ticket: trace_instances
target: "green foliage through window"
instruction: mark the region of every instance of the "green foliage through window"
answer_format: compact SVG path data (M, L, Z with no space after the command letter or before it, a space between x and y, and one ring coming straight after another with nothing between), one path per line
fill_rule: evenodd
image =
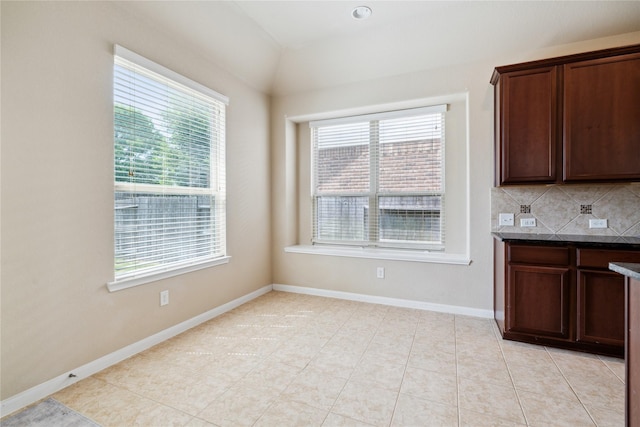
M114 70L114 167L115 249L114 264L116 280L159 271L165 271L221 257L226 254L225 228L225 178L224 151L225 105L207 89L203 92L193 89L195 82L188 82L188 87L174 80L175 74L154 63L152 68L143 67L151 62L121 48L127 58L116 55Z

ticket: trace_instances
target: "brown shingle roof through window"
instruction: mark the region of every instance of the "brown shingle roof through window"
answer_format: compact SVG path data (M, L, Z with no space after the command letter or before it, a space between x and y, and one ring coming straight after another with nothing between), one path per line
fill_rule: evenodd
M385 192L440 192L442 183L440 170L442 166L441 145L439 139L430 140L399 142L381 144L379 182L379 190ZM318 191L323 192L364 192L369 190L369 146L364 144L348 146L327 148L319 150L317 162L318 172Z

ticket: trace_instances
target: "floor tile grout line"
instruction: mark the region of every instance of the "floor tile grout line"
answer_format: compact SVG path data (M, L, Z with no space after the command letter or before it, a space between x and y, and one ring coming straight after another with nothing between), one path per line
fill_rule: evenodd
M327 342L322 345L315 355L311 360L314 360L325 346L331 341L331 339L337 335L341 328L341 327L345 325L348 319L341 323L341 326L332 335L327 341ZM341 390L337 395L336 398L325 416L323 420L323 425L330 413L332 413L331 411L340 394L346 385L347 381ZM277 400L277 397L262 413L254 423L254 425L262 418L269 408L274 405ZM308 361L304 368L302 368L298 374L302 373L309 365L312 361ZM279 393L278 397L280 397L286 388L290 386L294 379L292 379L284 390ZM353 317L353 313L349 318ZM319 407L314 409L320 409ZM306 405L309 406L311 405Z
M199 418L199 415L206 407L199 410L194 414L193 414L175 406L159 401L151 396L139 392L133 389L126 384L96 377L98 373L97 373L88 378L92 378L95 380L103 382L119 389L133 394L145 400L153 402L158 405L164 407L183 413L192 418ZM132 357L138 356L142 359L150 359L150 356L146 355L146 351ZM220 393L222 395L230 388L226 388L224 392ZM182 334L189 333L189 331L186 331ZM214 398L209 404L213 402Z
M504 353L502 344L503 340L502 336L501 336L497 326L494 322L490 320L492 333L497 343L502 359L502 361L507 369L511 384L517 399L518 405L525 421L526 426L532 425L529 423L516 386L511 372ZM513 420L502 419L505 421L514 422ZM456 352L456 360L457 358L457 350ZM456 340L456 347L457 345L457 338Z
M263 356L259 358L259 362L252 368L242 376L236 380L228 387L217 397L211 402L207 406L207 407L217 400L218 398L222 396L226 393L236 385L240 383L243 379L247 378L252 372L256 371L261 364L266 361L273 352L272 352ZM279 390L278 396L276 396L262 412L253 424L257 423L258 421L266 412L277 400L277 398L283 393ZM255 314L250 317L263 317L268 315L262 314ZM206 409L206 406L197 414L199 415L203 413ZM272 315L279 318L284 316L280 314L281 315ZM260 325L263 330L267 325ZM208 422L210 421L204 420Z
M518 388L515 383L512 372L504 352L504 349L499 340L498 344L503 361L507 369L508 374L519 405L526 425L530 426L531 424L528 417L523 405ZM495 336L495 330L494 333Z
M352 371L349 376L346 380L344 384L336 395L336 396L327 414L327 417L334 412L333 410L341 394L343 393L353 374ZM325 347L327 343L329 343L333 337L335 337L343 326L347 323L347 321L353 318L353 311L347 320L346 319L331 337L321 348L321 349ZM346 418L353 419L353 418L341 414L335 413L338 415L342 416ZM317 356L321 350L315 355ZM316 359L314 357L312 360ZM361 357L362 359L362 354ZM325 419L326 421L326 416ZM355 420L358 421L360 420Z
M377 333L373 333L367 344L367 346L360 356L360 357L358 361L355 366L357 367L363 359L367 349L369 348L376 334ZM355 367L351 372L349 378L345 384L345 388L349 382L353 376L353 375L355 371ZM393 411L392 410L391 418L389 421L389 426L390 426L393 419L394 411ZM396 395L396 401L394 405L394 410L397 404L398 395L397 397ZM376 328L376 332L378 331L380 326L380 322L378 322L378 326ZM336 402L339 397L339 394L336 400ZM398 393L399 395L399 390Z
M460 387L459 364L458 348L457 325L457 317L459 316L454 315L453 318L454 349L455 361L455 372L456 394L456 405L458 417L458 427L462 426L462 417L460 393Z
M625 384L625 380L620 378L618 374L611 368L607 362L605 362L600 355L597 355L599 360L604 364L607 368L617 379L621 381L622 384Z
M545 350L564 379L569 386L579 402L587 413L589 417L593 422L594 426L598 427L598 424L585 404L578 394L573 385L563 370L560 366L557 361L553 356L552 353L548 347L544 346Z
M144 400L152 402L159 406L171 409L184 414L188 416L192 419L197 417L197 414L192 414L184 410L179 408L157 400L151 397L141 393L133 390L121 384L117 384L104 380L96 378L93 375L88 378L93 378L94 380L101 381L112 386L135 395ZM84 413L81 413L91 419L93 419ZM199 410L198 414L203 411Z
M412 339L411 346L404 365L403 373L398 390L396 397L396 399L389 424L392 425L398 405L399 400L407 369L409 360L414 347L417 330L417 326L419 322L419 317L414 329Z

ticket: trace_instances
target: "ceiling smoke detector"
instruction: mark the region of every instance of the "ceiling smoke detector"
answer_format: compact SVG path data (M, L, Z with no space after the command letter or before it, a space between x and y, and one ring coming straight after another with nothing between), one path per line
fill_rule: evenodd
M354 8L351 14L354 19L359 20L363 20L368 18L371 16L372 12L371 8L370 8L366 6L361 6Z

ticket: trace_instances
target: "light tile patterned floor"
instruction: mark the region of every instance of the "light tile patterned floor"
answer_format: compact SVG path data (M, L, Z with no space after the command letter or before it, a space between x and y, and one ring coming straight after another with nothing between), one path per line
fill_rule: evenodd
M478 426L620 426L624 424L624 364L622 360L503 341L492 320L288 293L272 292L55 394L54 398L105 426Z

